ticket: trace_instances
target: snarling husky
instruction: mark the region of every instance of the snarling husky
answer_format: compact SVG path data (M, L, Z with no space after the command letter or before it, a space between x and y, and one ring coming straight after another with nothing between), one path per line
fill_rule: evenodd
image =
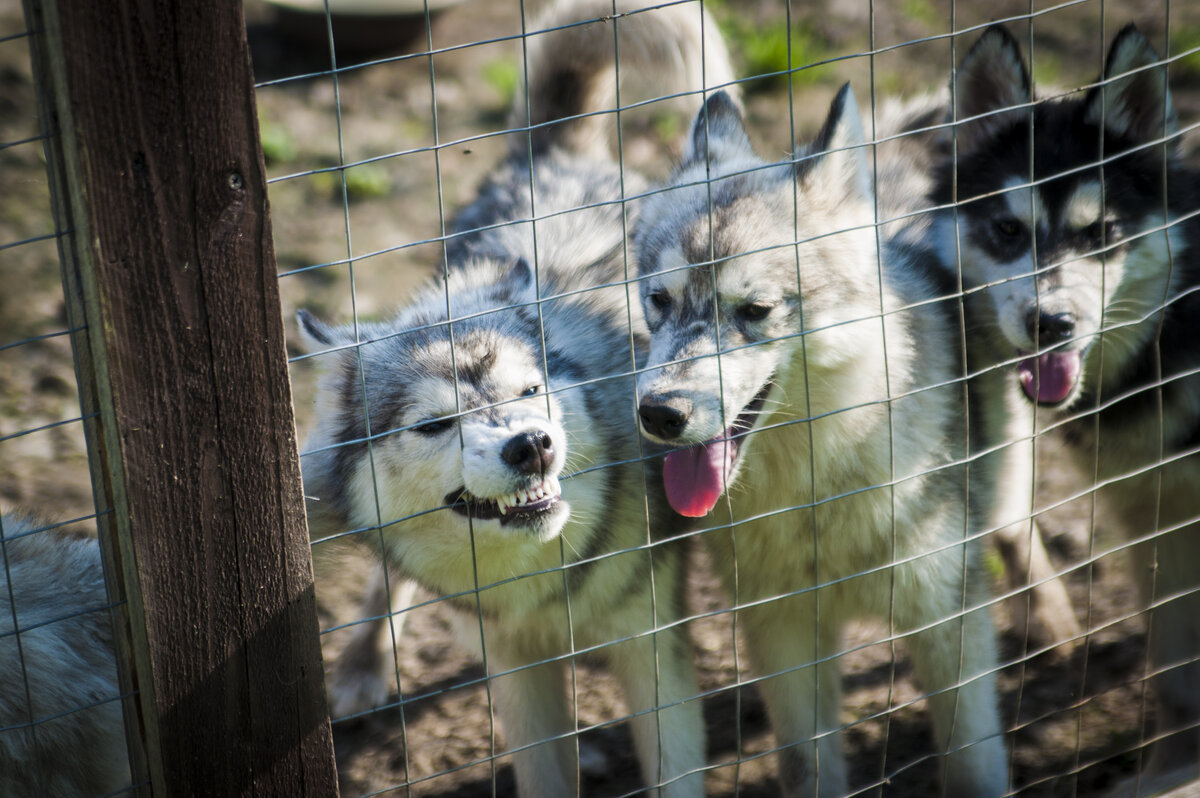
M938 201L959 203L935 221L939 249L946 264L961 271L975 371L993 370L991 391L1007 396L1018 434L1028 441L1045 430L1058 430L1083 473L1093 476L1099 500L1135 544L1133 560L1148 621L1152 688L1157 695L1158 735L1142 786L1144 795L1174 779L1169 773L1185 764L1196 778L1200 748L1200 506L1200 224L1197 220L1199 176L1185 168L1177 155L1178 131L1164 66L1142 33L1129 25L1111 43L1103 73L1089 89L1052 101L1036 101L1019 45L1002 27L988 28L964 58L954 77L957 159L947 163L939 179ZM1032 456L1014 480L1016 491L1032 483Z
M654 74L661 90L678 86L694 91L732 77L723 45L698 5L684 4L580 26L575 21L611 15L612 3L557 6L536 28L567 28L528 37L529 106L516 110L512 153L483 188L477 201L461 214L446 249L450 269L389 322L331 328L302 311L299 319L313 349L328 351L329 369L320 389L317 427L303 465L306 493L328 503L354 528L378 528L384 558L398 573L449 599L466 643L480 653L489 672L490 691L514 760L521 795L562 797L578 792L577 725L563 679L574 655L592 654L610 664L625 690L644 779L667 796L703 794L703 725L684 618L682 541L687 522L671 510L662 493L661 459L636 431L634 375L645 341L636 302L629 296L625 230L636 209L623 199L644 189L645 181L615 165L604 145L602 109L613 106L614 45L619 45L622 71Z
M5 676L0 681L0 796L97 796L111 794L129 785L130 774L121 706L109 604L104 585L99 546L94 539L75 539L21 514L8 514L0 518L0 662L4 662Z
M718 568L723 571L754 661L778 745L780 777L787 795L841 795L848 786L840 742L839 638L846 621L861 616L883 618L906 647L929 698L936 739L945 753L946 795L992 796L1006 792L1006 762L994 683L994 640L977 543L968 537L963 403L956 308L929 252L879 239L868 158L853 92L844 85L815 141L784 163L766 163L755 155L736 107L721 93L714 94L694 123L689 150L664 191L647 200L635 230L643 306L651 337L649 365L638 377L639 418L649 439L679 448L666 458L663 476L668 499L681 514L706 517L713 527L706 533Z

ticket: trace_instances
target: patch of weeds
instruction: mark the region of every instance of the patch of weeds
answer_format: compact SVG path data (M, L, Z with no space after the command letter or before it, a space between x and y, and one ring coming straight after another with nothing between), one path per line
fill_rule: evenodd
M297 279L311 289L327 289L336 286L345 276L342 271L340 265L324 265L314 268L310 256L299 254L286 253L277 257L277 263L281 272L295 272L289 275L290 279Z
M1032 74L1034 85L1051 86L1059 85L1063 77L1063 64L1058 56L1050 52L1045 47L1037 51L1032 64Z
M351 201L357 200L381 198L390 194L393 186L392 180L385 168L378 164L371 163L358 165L347 169L345 173L347 193Z
M366 163L344 169L346 194L348 200L352 202L356 201L381 198L389 195L393 188L393 180L384 167L375 163ZM342 174L334 170L316 173L311 176L313 190L319 195L325 196L336 202L340 202L342 198Z
M519 69L516 63L507 59L499 59L485 64L482 69L482 75L485 81L497 94L502 105L506 108L511 107L520 84Z
M651 122L655 137L662 143L669 143L675 141L682 133L683 120L676 114L661 113L654 115Z
M902 12L904 16L928 28L944 28L946 23L944 17L929 0L903 0L902 7Z
M298 156L298 146L289 129L284 125L260 119L260 141L265 160L268 165L289 163Z
M1006 568L1003 560L999 553L992 547L988 547L985 551L983 559L983 564L986 571L993 579L999 581L1005 576Z
M1170 36L1170 51L1172 55L1186 52L1190 50L1194 51L1171 63L1170 69L1173 78L1178 79L1183 78L1193 80L1200 79L1200 48L1200 26L1178 25L1172 25Z
M752 21L724 13L718 19L735 59L741 62L738 72L750 79L745 85L746 92L773 90L787 87L789 78L793 85L817 83L831 79L831 70L802 68L827 59L831 54L825 39L801 21L796 21L790 32L784 20L756 26Z

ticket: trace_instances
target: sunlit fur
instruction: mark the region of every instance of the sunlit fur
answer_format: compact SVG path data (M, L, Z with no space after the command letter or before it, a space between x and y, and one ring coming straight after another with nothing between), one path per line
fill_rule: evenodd
M75 539L23 515L9 514L0 519L0 662L4 662L5 676L0 681L0 796L95 796L108 794L129 786L130 776L108 597L105 590L99 547L95 539Z
M598 150L592 125L612 98L595 89L613 69L613 22L529 37L530 118L535 124L585 114L572 121L514 135L512 152L459 218L447 246L450 271L421 292L390 322L332 328L303 313L300 319L313 351L327 351L316 429L303 462L306 491L351 528L379 529L385 560L401 575L450 600L464 642L480 653L490 674L490 693L514 758L519 794L552 798L576 794L578 786L577 722L564 680L573 655L590 650L612 667L624 690L645 781L678 798L703 794L704 736L690 647L684 626L683 519L670 511L661 492L661 457L637 433L633 374L646 345L641 317L625 281L629 275L625 231L637 208L623 199L646 185ZM659 91L701 88L699 51L703 45L708 84L731 79L715 27L697 5L682 3L617 22L622 71L657 75ZM560 503L523 522L459 512L447 506L464 489L476 500L493 499L543 481L561 485ZM553 454L536 474L524 473L504 459L505 445L524 431L543 436ZM561 3L535 29L613 13L611 2L596 0L580 7Z
M636 229L642 299L651 335L650 365L637 379L641 406L677 403L692 410L675 444L695 444L719 436L766 385L772 386L741 451L725 495L704 523L717 527L705 534L737 606L739 627L747 638L778 744L780 777L787 796L844 794L848 779L841 748L838 657L845 622L862 615L884 619L907 648L929 699L938 745L945 751L947 795L997 796L1006 790L1006 763L994 689L994 639L976 545L966 541L963 396L953 302L941 302L930 254L878 239L868 159L852 91L841 90L815 143L799 149L795 161L769 165L754 154L735 106L718 94L694 123L692 146L670 181L671 189L648 199ZM750 320L738 312L749 304L770 307L764 319Z
M1154 745L1141 790L1196 776L1200 752L1200 570L1200 455L1200 268L1197 177L1176 156L1178 132L1164 68L1146 39L1131 25L1114 38L1103 73L1089 90L1031 106L1033 90L1017 41L1000 27L987 30L963 60L955 76L957 161L945 164L936 200L960 203L935 221L939 249L948 267L960 271L966 287L973 370L989 369L990 390L1006 398L1012 412L1011 435L1025 441L1047 429L1059 429L1083 473L1094 476L1103 507L1131 539L1148 541L1134 548L1135 573L1148 614L1151 665L1162 674L1149 679L1158 697L1159 733L1177 732ZM1028 353L1046 348L1025 319L1039 310L1075 319L1071 336L1049 348L1080 352L1082 375L1063 402L1034 407L1019 386L1016 364ZM1027 511L1033 460L1027 443L1023 469L1013 480ZM1005 242L996 221L1015 218L1018 234ZM1113 794L1133 794L1129 783Z

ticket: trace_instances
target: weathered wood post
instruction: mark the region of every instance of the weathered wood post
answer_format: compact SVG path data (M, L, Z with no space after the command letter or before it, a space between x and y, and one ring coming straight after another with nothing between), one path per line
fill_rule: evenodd
M62 248L71 311L87 328L75 341L85 413L96 412L89 434L97 496L116 511L102 516L102 539L117 578L111 588L127 609L123 680L137 694L126 706L137 752L135 774L155 796L331 796L337 793L287 368L252 75L240 0L26 0L48 128L57 133L47 147L60 224L69 231Z

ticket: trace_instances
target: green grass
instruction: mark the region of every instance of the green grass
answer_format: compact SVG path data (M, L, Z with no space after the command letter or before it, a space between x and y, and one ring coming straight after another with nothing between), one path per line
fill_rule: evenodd
M1037 51L1031 68L1034 85L1047 86L1058 85L1063 79L1063 64L1059 57L1042 48Z
M289 129L281 124L268 121L260 118L260 140L266 164L281 164L290 162L298 156L298 146Z
M375 163L368 163L349 167L344 170L347 199L352 202L379 198L387 196L393 191L393 179L382 165ZM341 176L336 170L314 173L311 178L314 191L319 195L325 196L338 203L342 201L342 189Z
M348 168L345 173L347 193L351 200L371 199L384 197L390 194L393 186L391 177L383 166L374 163L360 165Z
M510 60L496 60L483 65L482 75L486 83L494 89L498 95L502 105L507 108L512 105L520 83L519 70L517 64Z
M1175 55L1200 48L1200 26L1172 25L1170 36L1170 53ZM1182 78L1190 80L1200 79L1200 50L1189 54L1172 63L1170 69L1172 77L1177 80Z
M948 21L929 0L903 0L902 11L905 16L929 28L945 28Z
M831 54L827 42L801 20L795 20L790 32L785 21L778 21L759 26L737 15L721 3L713 5L720 26L738 65L740 74L752 79L744 85L749 92L786 88L790 77L792 84L810 84L831 80L833 73L827 69L804 69L804 67L829 58Z
M684 133L683 122L677 114L661 113L653 115L652 124L655 135L660 142L667 143L674 141Z
M998 552L992 547L988 547L984 553L983 562L985 570L994 580L999 581L1004 577L1006 570L1004 562Z

